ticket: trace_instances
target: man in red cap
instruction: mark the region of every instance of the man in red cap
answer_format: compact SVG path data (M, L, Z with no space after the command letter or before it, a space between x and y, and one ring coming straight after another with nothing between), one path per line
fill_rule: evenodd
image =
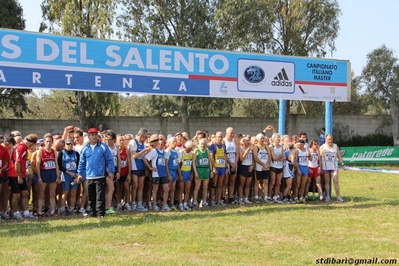
M103 218L105 214L105 186L106 188L105 172L108 172L108 179L109 177L112 181L114 177L115 167L113 157L110 150L107 145L99 140L98 131L96 128L90 128L88 131L89 142L83 146L80 154L80 158L78 168L78 182L83 181L83 175L86 174L89 204L91 208L92 212L86 215L89 217L94 217Z

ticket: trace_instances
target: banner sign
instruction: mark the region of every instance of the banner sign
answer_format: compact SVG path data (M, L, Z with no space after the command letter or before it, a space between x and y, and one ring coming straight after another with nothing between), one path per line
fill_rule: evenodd
M346 163L366 163L389 162L399 162L399 147L381 146L370 146L366 147L341 147L340 153L342 157Z
M342 60L294 57L185 48L174 46L164 46L62 36L4 29L0 29L0 87L75 90L106 92L116 92L209 97L275 99L318 101L334 101L343 102L350 101L350 62Z

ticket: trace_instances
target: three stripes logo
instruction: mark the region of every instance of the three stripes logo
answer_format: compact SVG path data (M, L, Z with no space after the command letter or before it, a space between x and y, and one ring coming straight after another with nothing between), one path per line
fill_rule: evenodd
M277 73L277 74L274 78L274 79L271 83L272 86L288 87L292 87L292 82L290 81L288 76L284 68L283 69L282 67L281 72Z

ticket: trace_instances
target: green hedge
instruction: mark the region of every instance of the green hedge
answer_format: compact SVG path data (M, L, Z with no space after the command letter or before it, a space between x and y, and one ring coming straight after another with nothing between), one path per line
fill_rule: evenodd
M338 146L342 147L355 146L394 146L393 142L393 138L392 135L388 135L379 133L375 133L373 134L369 134L364 136L358 135L353 135L344 139L340 139L336 140L334 136L334 142L336 142Z

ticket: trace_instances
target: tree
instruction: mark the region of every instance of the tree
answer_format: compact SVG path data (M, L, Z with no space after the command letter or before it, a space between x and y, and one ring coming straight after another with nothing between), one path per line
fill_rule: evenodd
M221 48L217 41L217 33L214 21L216 6L217 1L211 0L173 0L169 1L157 0L122 0L122 14L119 16L117 25L120 27L119 37L125 40L136 42L187 47L211 49L217 49ZM206 116L210 114L228 115L231 111L231 107L233 104L233 99L229 99L184 97L166 97L173 102L169 105L178 104L177 111L178 115L182 118L182 122L186 131L189 131L188 119L192 116ZM225 109L226 105L230 107L230 111Z
M23 113L28 111L27 105L25 100L24 95L31 93L32 89L20 89L4 88L0 88L0 106L3 106L0 110L0 114L6 112L9 114L11 110L12 115L18 117L23 117ZM0 0L0 28L7 28L21 30L25 29L25 20L23 17L23 10L21 6L18 1L14 0Z
M97 38L110 38L113 33L112 27L114 18L116 14L117 4L118 0L78 0L74 1L52 0L43 0L41 5L43 16L43 21L41 24L40 31L45 31L54 32L78 37ZM117 94L87 92L77 91L75 94L76 109L79 116L81 127L85 129L96 124L101 116L109 114L117 114L119 106Z
M221 36L227 36L224 43L225 47L252 52L265 53L293 56L308 56L325 57L328 51L332 52L335 51L335 40L338 36L339 26L338 18L341 13L337 1L333 0L277 0L273 1L263 0L222 0L217 13L218 30L221 32ZM321 108L322 103L313 102L311 103L306 103L309 109ZM290 101L287 101L287 116L289 115L290 107Z
M32 111L24 116L29 119L61 119L74 120L78 118L74 111L76 104L72 102L75 97L74 91L60 90L53 90L47 93L33 94L26 98L29 109Z
M235 106L233 116L242 117L250 117L267 118L276 117L278 114L278 103L274 100L251 99L235 99L234 106Z
M399 70L398 59L395 55L393 50L388 48L384 44L367 55L367 62L365 67L363 68L361 77L366 88L366 92L388 112L391 118L393 141L395 146L399 146Z

